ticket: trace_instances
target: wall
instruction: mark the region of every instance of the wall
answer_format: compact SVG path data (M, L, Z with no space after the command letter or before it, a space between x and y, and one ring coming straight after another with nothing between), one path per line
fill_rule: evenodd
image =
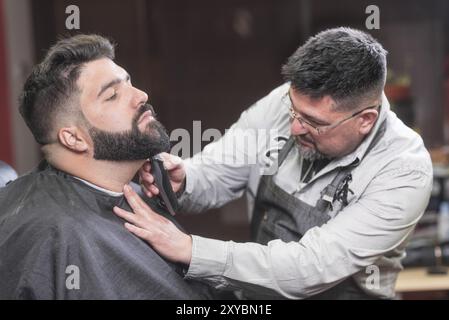
M9 118L11 133L12 150L14 159L13 166L20 175L34 168L40 158L39 148L29 130L26 126L18 111L18 98L22 89L23 84L34 63L34 52L32 28L31 21L30 0L3 0L5 13L5 40L7 51L8 61L7 66L9 87L8 90L10 99L9 102L10 109Z

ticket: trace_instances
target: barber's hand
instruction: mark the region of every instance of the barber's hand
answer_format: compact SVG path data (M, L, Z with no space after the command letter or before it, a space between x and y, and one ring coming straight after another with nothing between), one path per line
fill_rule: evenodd
M125 223L125 227L134 234L147 242L162 256L171 261L187 264L190 264L192 252L192 237L180 231L171 221L156 213L143 201L131 187L125 184L124 191L124 195L135 214L117 207L113 208L113 212L130 223Z
M160 155L163 160L163 165L167 172L174 192L177 192L183 187L186 175L184 165L182 159L176 156L166 153L161 153ZM154 183L154 177L151 173L151 165L148 160L142 167L139 171L139 177L143 192L149 197L151 197L159 194L159 190Z

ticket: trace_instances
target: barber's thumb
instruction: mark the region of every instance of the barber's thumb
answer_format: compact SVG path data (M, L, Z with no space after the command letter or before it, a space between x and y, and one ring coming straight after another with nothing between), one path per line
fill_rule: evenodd
M165 169L167 170L171 170L175 169L181 165L182 159L176 156L165 153L161 155L164 160L163 163Z

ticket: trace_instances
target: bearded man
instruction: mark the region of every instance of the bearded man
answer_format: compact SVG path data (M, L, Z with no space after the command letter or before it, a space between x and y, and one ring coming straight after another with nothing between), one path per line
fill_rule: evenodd
M124 186L128 185L138 170L149 157L169 149L169 138L163 126L156 120L153 108L147 103L148 95L132 85L129 74L114 62L114 47L109 40L97 35L80 35L57 42L50 50L42 62L35 67L25 83L20 102L20 112L42 150L45 159L36 170L19 178L0 190L0 299L197 299L209 297L209 290L199 283L184 280L177 265L164 260L143 241L123 229L123 220L114 215L111 209L115 206L131 209L122 192ZM170 219L156 203L148 202L151 207Z

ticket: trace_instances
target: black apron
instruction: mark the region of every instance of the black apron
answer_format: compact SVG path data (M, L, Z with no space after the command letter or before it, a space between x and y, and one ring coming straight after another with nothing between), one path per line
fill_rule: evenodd
M331 219L327 212L335 199L342 198L342 208L346 205L346 195L348 191L348 183L352 180L351 170L358 165L360 161L356 160L348 166L340 167L338 173L332 181L322 192L315 206L310 205L290 194L276 185L273 179L274 175L266 175L262 176L259 184L255 202L251 226L252 240L265 246L270 240L279 239L285 242L298 242L307 231L316 226L320 227ZM337 285L323 292L311 297L311 299L376 299L376 297L366 293L358 286L352 277L348 277ZM294 137L290 137L280 151L278 159L278 168L280 167L295 143ZM368 153L380 139L385 131L386 124L385 120L368 148Z

